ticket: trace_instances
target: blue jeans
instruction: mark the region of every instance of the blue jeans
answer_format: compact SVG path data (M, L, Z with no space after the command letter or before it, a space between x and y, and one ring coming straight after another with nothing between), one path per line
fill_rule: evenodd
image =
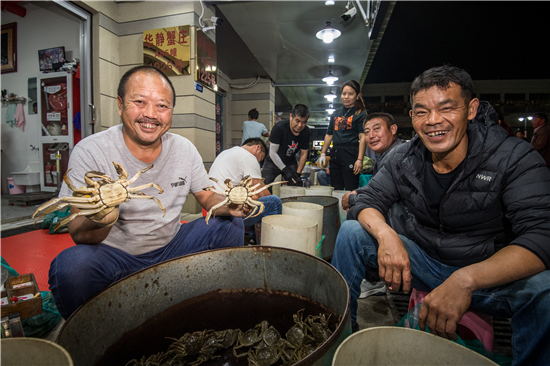
M242 219L227 216L223 217L210 218L208 226L203 218L181 225L180 229L170 243L163 247L140 255L131 255L121 250L104 244L90 245L77 245L64 250L52 261L49 272L49 284L60 314L66 319L81 305L96 294L113 283L142 269L170 259L211 249L239 246L243 245L244 230Z
M324 171L325 170L320 170L317 174L317 178L320 185L325 186L329 186L331 182L330 177L331 176Z
M470 307L481 312L497 317L511 317L513 356L513 365L550 365L550 348L547 341L550 336L550 271L546 270L536 275L501 286L476 291L473 295ZM347 220L342 226L338 234L331 264L344 276L350 288L352 321L356 322L357 302L360 291L360 285L367 268L378 268L377 256L378 242L366 232L356 220ZM412 287L424 291L428 292L440 285L458 268L445 265L428 256L415 243L403 236L400 237L408 253L412 272Z
M250 227L261 221L263 217L274 215L278 215L282 214L282 203L280 198L274 195L264 196L259 198L259 201L264 204L264 212L260 215L243 220L245 229L246 228ZM260 244L262 239L259 237L257 243Z

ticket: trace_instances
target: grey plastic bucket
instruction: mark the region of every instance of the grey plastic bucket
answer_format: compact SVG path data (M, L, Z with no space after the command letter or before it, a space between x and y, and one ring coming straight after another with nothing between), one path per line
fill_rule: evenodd
M229 248L206 251L173 259L142 270L115 283L92 298L73 313L61 329L57 342L69 352L77 365L81 366L116 364L124 364L137 355L126 360L126 353L136 353L133 349L118 348L112 359L101 359L124 341L140 352L156 339L171 336L167 329L172 326L195 327L195 322L203 328L192 330L244 328L243 322L254 324L267 320L271 325L272 319L258 319L261 311L274 313L271 318L287 317L292 323L292 313L287 313L282 302L275 301L274 295L283 293L294 299L322 305L334 315L331 319L340 321L333 334L314 352L300 361L295 365L330 365L336 348L351 332L349 288L340 273L323 259L295 250L261 245ZM200 304L197 312L174 313L174 309L181 309L181 304ZM224 301L225 296L236 292L241 297L239 302ZM255 304L250 303L262 292L268 294ZM154 332L142 333L151 324L155 327ZM214 310L209 312L207 306Z
M341 226L339 207L339 202L338 198L326 196L302 196L298 197L292 197L282 198L281 200L283 204L287 202L306 202L318 204L324 207L323 218L323 224L322 233L325 237L322 244L322 258L326 260L330 260L333 254L337 235Z

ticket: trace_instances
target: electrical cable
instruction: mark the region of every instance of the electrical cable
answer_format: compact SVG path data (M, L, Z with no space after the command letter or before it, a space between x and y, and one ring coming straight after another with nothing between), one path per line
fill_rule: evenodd
M244 89L249 88L254 86L259 82L260 78L260 76L258 76L255 81L252 82L246 85L230 85L231 88L238 89Z
M199 24L201 28L204 28L205 26L202 22L202 18L204 14L204 8L202 0L200 0L201 8L202 9L201 14L199 18Z

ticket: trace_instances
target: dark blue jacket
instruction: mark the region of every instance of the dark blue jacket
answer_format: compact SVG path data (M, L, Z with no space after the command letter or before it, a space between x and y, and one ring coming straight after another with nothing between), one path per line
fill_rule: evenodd
M401 216L397 231L415 242L431 257L447 265L461 267L484 260L506 245L519 245L533 252L543 261L548 269L550 264L550 174L543 159L529 143L515 137L510 137L506 131L498 125L498 118L493 108L487 102L481 102L475 119L468 124L467 132L469 141L465 165L441 201L438 218L430 209L425 197L430 193L424 190L424 168L428 151L417 135L409 142L392 150L387 162L358 197L358 201L350 210L348 217L356 218L363 209L371 207L385 214L395 201L400 203L408 214Z

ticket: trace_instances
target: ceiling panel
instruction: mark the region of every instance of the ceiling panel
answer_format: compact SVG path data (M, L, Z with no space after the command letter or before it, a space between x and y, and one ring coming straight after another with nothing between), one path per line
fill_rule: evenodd
M233 57L225 66L239 71L222 70L230 76L234 74L242 77L255 78L265 72L272 80L284 98L276 98L277 111L286 110L292 105L298 103L306 104L314 111L321 111L312 115L311 120L327 120L324 110L330 105L323 96L331 90L339 96L340 91L339 84L350 79L360 80L373 42L369 37L370 28L366 26L359 11L353 18L346 22L339 17L346 11L347 1L338 1L332 6L326 6L324 1L217 1L208 3L217 6L222 17L230 24L231 30L225 28L225 24L215 30L218 38L225 32L234 32L257 61L257 65L248 65L232 48L228 56L219 51L219 58ZM326 45L314 35L326 25L326 21L331 21L332 26L340 30L343 34L331 43ZM331 68L339 79L332 88L326 85L321 79L326 76ZM328 62L328 55L332 55L336 58L334 65ZM367 1L362 1L363 7L367 10ZM244 55L244 60L251 58ZM219 44L218 48L225 47Z

